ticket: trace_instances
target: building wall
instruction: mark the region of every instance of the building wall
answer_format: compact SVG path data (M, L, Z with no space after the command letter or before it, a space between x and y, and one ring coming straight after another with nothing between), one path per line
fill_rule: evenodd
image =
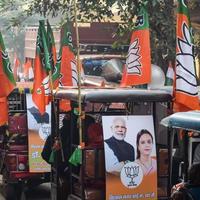
M38 27L27 27L25 33L25 50L24 54L26 59L30 58L33 59L35 58L36 47L36 43ZM58 30L53 30L54 37L56 46L57 53L59 52L60 46L60 31Z

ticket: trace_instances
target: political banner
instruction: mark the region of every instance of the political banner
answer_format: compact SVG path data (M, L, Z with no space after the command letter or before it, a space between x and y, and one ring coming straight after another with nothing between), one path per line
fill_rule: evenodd
M45 172L50 172L50 165L48 164L42 159L41 154L46 139L49 134L50 134L51 130L51 104L48 105L44 114L42 116L33 101L32 98L31 94L26 94L27 106L27 110L28 130L28 137L29 165L29 171L32 172L38 173Z
M103 116L102 119L103 126L104 144L105 157L106 175L106 200L115 200L119 199L126 200L131 200L135 199L140 200L157 200L157 162L156 151L154 126L153 122L153 118L151 115L119 116Z

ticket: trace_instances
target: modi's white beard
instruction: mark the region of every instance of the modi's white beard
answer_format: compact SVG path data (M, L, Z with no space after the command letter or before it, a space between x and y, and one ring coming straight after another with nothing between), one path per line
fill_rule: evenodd
M124 140L125 136L114 134L114 137L118 140Z

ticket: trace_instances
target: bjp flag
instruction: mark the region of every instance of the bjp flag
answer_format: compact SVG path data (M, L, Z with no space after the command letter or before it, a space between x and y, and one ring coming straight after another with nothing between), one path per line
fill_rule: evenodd
M1 32L0 33L0 98L3 97L7 97L10 93L15 87L16 83L14 77L11 67L11 66L8 55L5 48Z
M177 21L177 28L176 32L177 36L176 43L176 66L175 70L176 76L174 88L174 111L183 111L200 109L199 102L198 94L197 81L193 48L194 47L193 42L193 38L191 29L192 29L189 15L189 11L185 1L181 0L178 0Z
M147 10L145 5L141 5L138 13L137 18L135 25L135 29L133 31L126 61L123 74L122 76L121 87L136 85L145 84L149 83L151 80L151 67L150 46L149 25Z
M55 41L52 29L48 20L47 21L47 32L48 42L48 46L49 52L51 57L50 58L51 65L54 67L56 63L57 56L56 55L56 48Z
M45 113L46 107L50 102L51 100L51 89L49 72L51 71L50 58L50 57L47 44L47 34L45 29L45 25L43 20L39 21L39 26L36 45L36 53L34 71L34 75L33 91L32 98L38 109L42 115Z
M63 86L77 86L78 84L78 72L75 57L74 50L72 42L72 37L68 24L65 24L64 27L64 32L60 50L56 65L55 70L53 74L54 87L57 87L58 85ZM60 109L66 111L67 111L71 109L69 101L65 100L62 100L60 104Z

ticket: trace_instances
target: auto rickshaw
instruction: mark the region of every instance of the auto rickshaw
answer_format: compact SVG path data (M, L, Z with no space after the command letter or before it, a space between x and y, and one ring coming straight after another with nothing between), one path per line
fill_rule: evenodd
M81 118L82 122L82 139L85 144L81 150L82 152L81 163L76 166L69 163L68 161L69 157L65 159L66 165L65 170L68 171L67 179L69 188L66 188L62 183L62 177L60 177L60 166L61 160L57 154L55 161L52 165L51 200L66 199L65 194L64 194L67 190L68 199L91 199L100 200L105 199L105 168L103 139L98 140L97 131L96 126L92 126L94 131L92 136L94 140L92 144L90 142L88 132L87 116L92 116L97 124L102 124L102 116L119 115L152 115L155 129L156 139L156 147L158 162L158 199L168 199L170 192L171 191L166 189L169 188L168 175L169 170L168 165L168 154L167 147L168 143L167 134L162 134L168 130L159 125L159 121L170 113L172 96L167 92L163 90L157 90L128 88L81 88L80 99L83 114ZM55 105L52 117L54 117L52 126L53 126L52 138L61 138L60 132L61 120L60 120L65 112L61 111L59 105L63 100L67 100L71 102L70 121L71 124L70 129L66 130L64 134L66 134L70 145L68 146L61 145L63 153L71 155L80 144L79 125L77 125L78 116L77 116L79 93L77 88L62 87L55 91L54 90Z
M174 148L174 137L181 134L181 141L182 145L177 148L181 148L182 156L182 160L180 160L178 170L179 177L178 178L177 183L183 182L187 182L188 178L188 168L194 163L200 161L195 158L195 154L199 153L198 152L198 148L197 148L200 143L200 112L198 111L189 111L187 112L178 112L171 115L163 119L162 118L161 124L169 128L169 141L170 162L171 168L170 166L170 187L172 187L174 183L171 183L172 182L172 178L174 175L172 169L172 168L174 164L173 160L174 156L173 150L175 150L176 144Z
M26 82L22 83L17 83L17 86L11 93L8 97L9 111L8 124L0 127L0 173L2 176L2 191L4 196L6 200L12 199L13 200L26 199L26 195L25 193L28 187L33 187L37 185L45 182L49 182L50 178L50 172L38 173L30 172L29 160L28 137L27 111L26 94L31 92L32 83Z

